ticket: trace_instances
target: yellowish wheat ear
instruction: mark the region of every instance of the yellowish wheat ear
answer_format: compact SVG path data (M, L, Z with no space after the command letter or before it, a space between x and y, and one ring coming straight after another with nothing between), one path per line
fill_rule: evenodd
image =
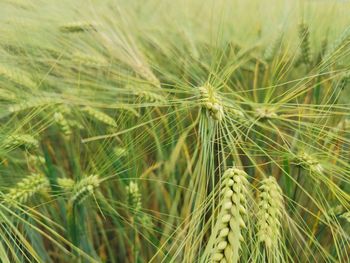
M240 256L241 244L244 240L242 233L242 229L246 228L245 220L245 216L247 212L247 189L248 183L247 178L247 174L242 170L234 168L230 168L223 174L223 181L224 187L221 193L222 197L222 201L221 208L217 222L218 226L218 231L211 259L214 262L228 262L235 263L239 261Z
M278 242L281 238L281 220L283 208L283 202L282 191L274 177L270 176L262 181L260 188L261 191L259 205L259 210L257 215L258 221L257 225L258 227L258 232L257 234L259 242L263 243L268 251L272 253L276 252L276 249L278 249Z
M4 202L10 205L13 205L24 204L38 192L48 187L49 186L49 182L45 175L39 174L31 174L31 175L23 179L19 182L12 188L10 189L8 193L4 195Z
M224 118L224 108L223 106L220 98L211 85L207 83L203 86L198 88L200 89L199 90L203 107L207 109L209 116L215 120L220 121Z

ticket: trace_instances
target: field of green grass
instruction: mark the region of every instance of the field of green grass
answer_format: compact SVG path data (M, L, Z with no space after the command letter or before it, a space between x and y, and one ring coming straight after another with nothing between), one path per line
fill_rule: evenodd
M226 263L300 263L350 263L350 1L328 0L249 0L0 0L0 263L141 263L145 262Z

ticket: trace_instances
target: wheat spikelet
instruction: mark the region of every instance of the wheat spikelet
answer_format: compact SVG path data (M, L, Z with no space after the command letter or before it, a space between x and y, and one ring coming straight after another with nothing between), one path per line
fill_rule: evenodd
M49 182L48 180L44 175L40 174L31 174L31 175L23 179L19 182L12 188L10 189L8 193L4 195L4 202L5 202L11 205L22 204L26 203L26 202L38 192L49 186Z
M94 56L86 54L80 53L81 52L77 52L73 54L72 59L73 61L83 65L95 67L106 66L108 65L107 61L102 57Z
M13 105L12 105L8 108L9 112L18 112L32 108L36 108L38 107L55 105L56 104L61 102L56 99L48 98L40 98L36 99L32 99L28 101L24 101L20 103Z
M72 189L72 195L70 199L71 203L74 204L81 204L85 199L91 195L93 195L94 191L98 186L99 188L100 182L99 177L96 175L91 175L87 177L86 177L75 183Z
M304 152L299 153L296 158L297 165L300 165L305 167L315 172L322 173L324 170L323 166L320 164L318 160L309 154L303 151Z
M59 27L59 30L64 33L77 33L81 32L90 31L96 30L94 24L90 22L71 22L73 23L68 23L63 25Z
M70 136L72 132L70 128L70 126L68 122L64 116L61 112L55 112L53 117L55 122L56 122L59 127L59 128L65 136L69 137Z
M255 109L255 116L259 119L270 119L278 117L277 113L276 113L274 108L268 107L260 107Z
M162 103L166 102L166 100L161 94L157 94L153 92L144 90L140 91L135 91L135 95L139 97L148 102L153 102L151 103L157 102Z
M348 212L343 213L340 217L345 219L349 224L350 222L350 211Z
M134 67L135 71L143 78L148 81L149 81L150 84L152 84L157 87L161 87L159 79L154 75L150 68L146 66L142 63L138 63L134 65Z
M141 194L139 190L138 184L135 182L131 181L127 187L126 185L126 189L128 198L128 202L130 206L133 210L136 213L140 211L142 207L141 202Z
M71 192L73 189L75 183L73 179L67 178L58 178L57 180L57 184L66 192Z
M32 155L32 154L28 156L28 162L33 165L41 165L45 164L45 158L41 156L37 155Z
M32 81L30 77L24 72L17 69L11 69L4 66L0 65L0 77L6 78L8 80L16 84L32 89L36 89L37 87L36 83Z
M259 205L259 210L257 216L258 220L257 224L258 228L258 232L257 234L259 242L262 242L267 250L272 254L276 252L278 248L278 243L281 238L281 220L283 208L283 202L282 191L274 177L270 176L262 181L260 188L261 191Z
M39 142L32 136L28 134L17 134L15 135L9 135L4 141L4 147L7 149L13 149L19 147L23 147L27 149L29 149L38 148L39 144Z
M224 108L223 108L221 100L211 85L207 83L203 86L198 88L200 93L203 106L207 109L207 111L211 117L215 120L220 121L224 118Z
M300 25L299 23L299 37L301 42L300 47L301 48L300 61L305 64L310 64L311 62L310 43L310 38L309 27L305 23L301 23Z
M115 147L114 146L113 151L116 157L123 157L127 155L127 149L123 147Z
M95 119L108 125L114 127L118 126L117 125L114 119L112 118L108 115L103 112L88 106L87 106L82 109L82 110L88 114L91 117L95 118Z
M223 174L223 181L224 187L221 194L223 198L221 206L221 209L217 223L218 225L218 232L211 259L214 262L218 262L216 261L235 263L239 261L239 255L241 248L241 243L243 240L242 230L246 227L244 220L244 218L247 212L247 184L248 186L247 176L245 172L239 169L234 168L230 168Z

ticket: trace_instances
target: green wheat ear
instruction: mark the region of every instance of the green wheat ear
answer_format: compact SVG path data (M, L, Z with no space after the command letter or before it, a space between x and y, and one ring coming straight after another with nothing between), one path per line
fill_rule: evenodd
M4 202L10 205L14 205L23 204L25 203L32 198L35 194L49 186L49 182L48 180L44 175L40 174L31 174L30 176L26 177L19 182L12 188L11 188L7 194L5 194L3 198Z
M76 205L80 204L88 197L94 194L95 189L99 187L100 183L100 179L99 179L98 175L91 175L82 179L74 184L72 188L72 195L70 199L71 204Z
M281 220L283 209L283 202L282 191L274 177L270 176L262 181L260 188L261 191L259 205L259 210L257 216L258 220L257 224L258 230L257 234L259 242L263 243L267 251L272 255L276 255L278 253L278 244L281 237Z
M221 206L219 216L217 220L218 233L216 237L216 242L212 254L211 260L214 262L230 262L234 263L238 262L240 257L241 243L244 242L242 231L246 226L244 218L247 212L247 189L248 183L247 178L247 174L242 170L234 168L230 168L223 174L223 183L224 187L221 193L223 199Z

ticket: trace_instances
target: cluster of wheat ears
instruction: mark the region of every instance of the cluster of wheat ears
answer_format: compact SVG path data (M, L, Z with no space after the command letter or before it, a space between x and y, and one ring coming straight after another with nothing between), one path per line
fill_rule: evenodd
M250 262L350 262L350 22L348 1L199 0L183 1L61 0L1 0L0 8L0 263L21 262L136 262L219 262L223 263Z

